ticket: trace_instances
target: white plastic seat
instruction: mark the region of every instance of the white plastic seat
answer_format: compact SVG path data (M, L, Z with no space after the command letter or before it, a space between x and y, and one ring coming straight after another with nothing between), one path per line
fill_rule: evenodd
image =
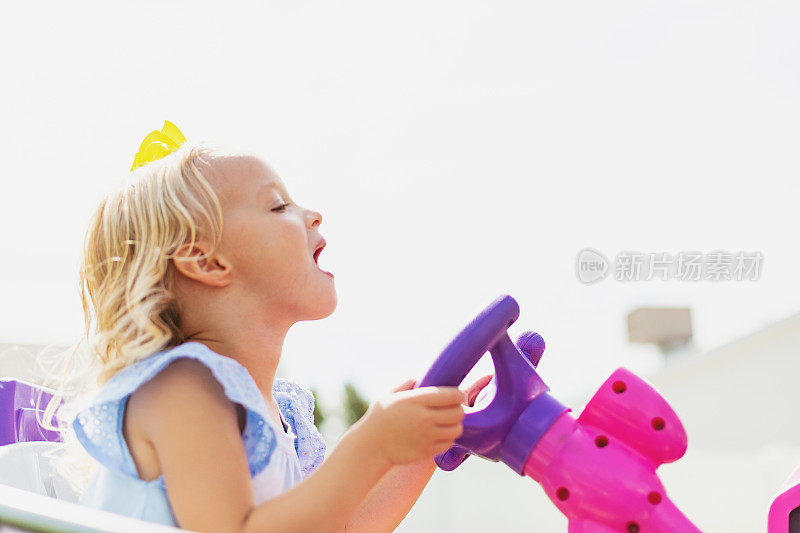
M71 487L56 471L54 467L52 454L58 452L62 444L53 442L37 441L16 443L0 447L0 484L6 485L30 492L70 502L77 502L78 495Z
M132 532L177 532L182 530L93 509L77 504L78 495L54 468L54 458L63 444L56 442L36 441L16 443L0 447L0 533L9 533L35 531L55 531L67 533Z
M94 509L7 486L0 485L0 533L29 532L90 533L176 533L183 530L148 522Z
M58 452L63 444L55 442L36 441L16 443L0 447L0 484L6 485L37 494L70 502L77 502L78 495L71 487L57 472L54 467L52 455Z

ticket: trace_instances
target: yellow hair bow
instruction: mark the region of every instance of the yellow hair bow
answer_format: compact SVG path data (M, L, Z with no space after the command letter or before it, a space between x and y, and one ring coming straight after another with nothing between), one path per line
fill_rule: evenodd
M131 171L148 163L164 157L173 152L182 144L187 141L178 128L170 122L165 120L165 123L161 131L154 130L146 136L141 144L138 152L135 156Z

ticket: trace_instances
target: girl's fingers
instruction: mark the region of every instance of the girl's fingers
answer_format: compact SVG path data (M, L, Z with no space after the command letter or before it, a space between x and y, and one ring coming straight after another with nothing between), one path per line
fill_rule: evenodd
M480 378L474 383L468 387L466 391L467 399L467 405L472 406L474 405L474 402L477 396L484 387L491 381L494 376L493 374L489 374L484 376Z
M452 445L452 441L437 441L431 448L432 455L437 455L435 454L443 453L450 449Z
M414 379L410 379L408 380L407 380L401 385L394 389L393 388L393 392L399 392L413 389L416 385L416 380Z
M459 423L454 425L444 426L438 426L435 432L434 437L436 441L442 441L446 440L452 443L452 441L458 438L463 432L463 428Z
M463 405L459 404L459 405L450 407L438 408L434 409L435 418L437 425L446 425L459 424L463 419L465 415Z
M482 389L494 378L494 374L490 374L482 377L473 384L473 387L478 389L478 390Z
M457 406L461 403L466 400L465 394L456 387L423 387L415 390L419 398L429 407L446 407Z

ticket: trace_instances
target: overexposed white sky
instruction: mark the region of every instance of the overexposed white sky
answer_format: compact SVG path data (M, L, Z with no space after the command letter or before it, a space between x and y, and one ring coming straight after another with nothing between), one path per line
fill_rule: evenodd
M321 211L327 246L319 263L335 273L340 305L329 319L297 324L289 334L281 367L286 375L331 397L351 378L372 398L410 377L419 377L456 332L500 293L512 294L523 309L512 336L530 328L542 332L548 347L539 369L558 397L600 384L617 365L644 372L657 361L655 348L627 344L624 315L637 306L691 306L698 348L711 348L799 310L796 242L800 132L800 4L790 1L613 1L555 2L258 2L16 2L0 19L3 80L0 89L1 194L0 342L70 342L79 336L82 324L77 284L80 244L90 214L102 195L123 182L142 137L170 119L191 139L217 140L255 150L277 170L298 202ZM760 251L764 256L761 279L755 282L605 281L586 287L575 278L575 256L584 247L594 247L611 258L619 252Z

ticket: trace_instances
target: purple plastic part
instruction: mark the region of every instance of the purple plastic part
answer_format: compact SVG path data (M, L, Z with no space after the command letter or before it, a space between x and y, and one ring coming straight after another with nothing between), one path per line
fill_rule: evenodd
M528 331L519 336L516 344L522 353L526 355L533 366L537 367L545 349L544 339L537 333L532 331Z
M7 378L0 378L0 446L20 442L41 441L60 442L60 432L44 429L37 420L43 418L44 412L53 394L46 389L18 380Z
M489 305L458 334L442 352L418 385L458 386L486 352L490 352L495 368L496 393L491 402L481 410L467 414L463 421L463 433L448 451L435 457L438 466L445 470L452 470L461 464L470 453L495 461L501 460L522 475L522 469L531 450L558 415L568 409L549 396L534 401L550 390L534 370L544 350L544 342L538 334L529 332L520 337L525 354L509 338L507 330L519 316L518 303L510 295L502 295Z
M501 460L521 476L525 475L524 470L526 461L531 451L560 415L570 410L559 402L548 393L545 393L533 400L521 414L517 423L513 427L506 438L501 453Z

